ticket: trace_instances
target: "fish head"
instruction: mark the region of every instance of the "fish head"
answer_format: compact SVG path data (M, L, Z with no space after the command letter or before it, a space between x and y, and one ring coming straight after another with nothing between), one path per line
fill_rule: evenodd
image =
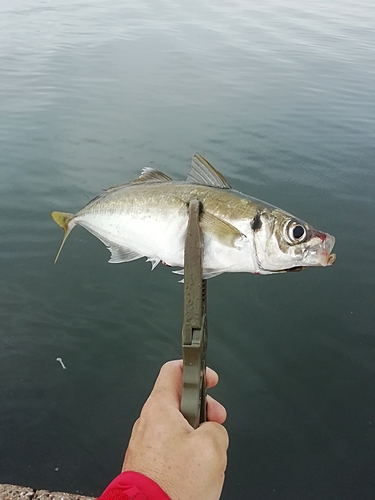
M258 219L253 228L254 238L254 246L260 274L266 274L280 272L299 271L307 267L324 267L332 265L336 259L336 255L331 253L335 243L335 238L330 234L316 230L309 224L281 210L267 208L257 215Z

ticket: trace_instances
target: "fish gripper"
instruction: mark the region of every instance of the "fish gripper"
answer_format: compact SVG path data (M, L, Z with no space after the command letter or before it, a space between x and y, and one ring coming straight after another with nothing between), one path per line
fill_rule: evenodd
M182 335L183 373L181 407L181 412L193 428L197 428L201 422L206 421L206 363L207 341L206 294L206 281L202 277L202 257L203 239L199 221L202 207L199 200L194 199L189 202L189 217L185 242L184 259L184 313Z

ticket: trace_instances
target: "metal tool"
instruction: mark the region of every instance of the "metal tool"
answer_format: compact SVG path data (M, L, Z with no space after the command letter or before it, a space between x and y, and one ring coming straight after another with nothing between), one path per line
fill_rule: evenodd
M181 404L181 411L192 427L197 428L200 423L206 421L206 362L207 340L206 297L206 280L202 280L202 255L203 239L199 223L201 204L198 200L191 200L189 204L189 218L185 243L184 264L184 316L182 332L183 372L183 382Z

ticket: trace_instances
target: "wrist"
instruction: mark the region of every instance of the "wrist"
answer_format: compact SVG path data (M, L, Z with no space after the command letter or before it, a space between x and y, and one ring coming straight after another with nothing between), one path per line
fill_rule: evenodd
M172 500L165 492L154 480L143 474L135 471L127 470L118 475L107 487L99 498L103 500L110 500L115 492L120 491L124 493L123 498L129 497L135 500L139 497L135 496L140 494L140 500L144 498L144 494L148 500ZM119 499L118 495L115 496Z

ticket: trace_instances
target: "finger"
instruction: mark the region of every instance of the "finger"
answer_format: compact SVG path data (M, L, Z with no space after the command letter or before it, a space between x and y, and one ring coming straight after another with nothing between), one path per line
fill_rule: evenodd
M218 374L213 370L211 368L207 367L206 370L206 385L208 389L216 386L219 380Z
M155 398L162 404L168 403L178 408L179 408L181 399L182 386L183 364L182 360L174 360L166 363L162 366L150 396L153 401ZM216 386L219 380L218 374L213 369L206 367L206 385L208 389Z
M176 395L181 397L182 376L183 364L182 360L173 360L164 364L161 369L156 381L152 392L161 392L166 394L173 394L173 400L175 400ZM211 388L217 385L219 378L217 373L212 369L207 367L206 372L206 382L207 388Z
M227 414L225 407L220 403L210 396L208 394L207 399L207 420L211 422L215 422L219 424L223 424L226 420Z

